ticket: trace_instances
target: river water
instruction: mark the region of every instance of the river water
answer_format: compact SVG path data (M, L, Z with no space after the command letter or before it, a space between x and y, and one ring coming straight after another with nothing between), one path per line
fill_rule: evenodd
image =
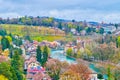
M66 57L63 50L51 50L51 57L55 59L57 59L61 61L65 61L71 64L74 63L76 63L76 60L74 58ZM94 64L90 64L89 67L89 68L98 73L99 73L101 72L97 69L96 68ZM104 79L107 79L107 75L103 75Z

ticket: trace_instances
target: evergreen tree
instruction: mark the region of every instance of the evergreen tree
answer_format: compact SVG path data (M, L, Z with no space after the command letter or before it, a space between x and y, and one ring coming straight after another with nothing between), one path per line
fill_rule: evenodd
M43 64L41 65L44 65L48 59L48 51L49 53L48 48L47 46L44 46L43 55Z
M100 28L99 33L102 34L104 33L104 28Z
M13 46L11 44L10 47L10 55L9 55L11 59L13 56L13 52L12 54L13 50Z
M20 54L19 56L18 51L14 51L14 54L11 62L11 66L16 70L19 70L20 66L21 62L20 64Z
M2 36L4 37L1 39L2 50L4 50L10 47L10 45L9 41L6 37Z
M91 33L91 29L92 28L88 27L87 26L86 31L88 34Z
M18 70L16 70L16 73L18 80L24 80L24 79L21 72Z
M114 25L117 30L119 25L117 24L116 24Z
M58 28L61 29L62 29L62 23L60 21L58 24Z
M0 29L0 35L3 36L7 35L7 34L6 30L2 29Z
M38 62L41 63L42 63L42 51L40 46L38 46L36 52L37 50L37 56L36 57Z
M14 80L18 80L16 73L13 67L10 67L10 71L12 74L12 79Z
M20 61L22 61L20 57L20 55L16 49L14 52L14 53L11 63L11 65L15 71L16 75L18 79L19 80L23 80L23 78L21 69L22 65L21 66L22 62Z
M118 49L118 41L116 37L116 46Z
M110 67L108 69L108 80L112 80L112 77Z
M10 65L9 65L5 62L1 63L0 64L0 74L3 75L10 80L13 80L11 79L12 75L10 71Z
M120 36L118 36L116 40L116 47L119 48L120 46Z
M22 45L22 39L14 39L13 42L16 46L18 46Z

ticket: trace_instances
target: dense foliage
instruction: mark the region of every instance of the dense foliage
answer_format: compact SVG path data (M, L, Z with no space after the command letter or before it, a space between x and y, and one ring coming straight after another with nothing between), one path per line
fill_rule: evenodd
M36 16L38 17L28 16L23 16L25 17L15 18L10 19L8 18L9 19L4 19L0 18L0 23L3 24L17 24L22 25L37 26L42 26L49 27L58 28L65 31L67 35L70 31L71 32L72 29L75 29L77 33L81 33L82 30L86 30L86 31L88 35L92 32L97 32L101 34L105 33L104 32L104 30L105 29L101 28L98 30L97 31L95 27L94 29L94 23L93 25L88 22L84 21L80 21L80 22L73 20L66 20L58 19L51 17L42 17ZM112 23L113 27L114 25L117 29L118 25L118 24L113 25ZM100 25L96 25L96 27L98 26ZM91 24L92 27L90 27ZM90 25L88 25L89 23Z
M4 50L10 47L10 43L6 37L3 37L1 41L2 49L3 50Z
M40 46L38 46L36 52L37 50L37 54L36 57L38 62L43 66L44 66L48 59L49 55L49 50L48 46L44 46L43 49L43 51Z

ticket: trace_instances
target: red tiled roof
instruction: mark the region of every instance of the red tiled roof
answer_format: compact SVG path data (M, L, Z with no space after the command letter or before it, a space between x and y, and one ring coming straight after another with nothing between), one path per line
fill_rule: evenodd
M30 57L27 61L26 59L25 63L30 64L32 62L37 62L36 57L32 57L34 56Z
M51 80L51 79L48 75L41 72L39 72L34 75L33 80L42 80L44 78L48 79L46 80Z
M1 55L0 56L0 63L3 62L8 61L8 57Z
M41 72L37 72L39 73L33 74L28 73L26 77L28 79L38 80L42 80L44 78L48 79L46 80L51 80L50 76Z
M33 78L34 75L29 73L26 75L27 80L28 79Z
M34 67L29 67L27 71L28 72L36 73L37 72L45 72L45 69L41 66L36 66Z

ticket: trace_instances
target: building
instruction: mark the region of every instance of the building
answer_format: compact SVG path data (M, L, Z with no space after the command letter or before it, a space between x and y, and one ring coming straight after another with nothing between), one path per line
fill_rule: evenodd
M24 67L24 72L25 70L27 75L26 76L27 80L51 80L51 79L48 74L45 73L45 70L36 59L36 56L34 55L32 55L29 59L25 60Z

